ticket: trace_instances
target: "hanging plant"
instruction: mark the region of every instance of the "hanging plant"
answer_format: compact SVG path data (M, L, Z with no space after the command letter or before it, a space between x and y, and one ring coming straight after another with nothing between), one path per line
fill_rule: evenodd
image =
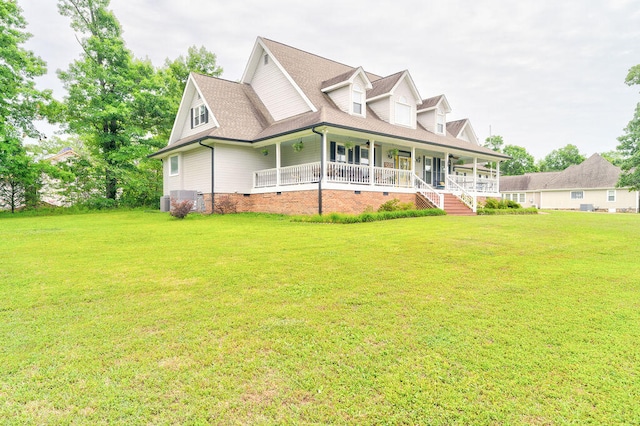
M268 149L264 148L266 149L264 149L261 151L264 156L268 156L269 152Z
M392 158L398 155L399 153L399 149L395 148L394 149L390 149L388 152L388 157L391 158Z
M300 152L304 147L304 145L301 139L300 141L295 143L292 145L293 149L296 152Z
M351 142L345 142L344 145L347 150L352 148L353 147L353 143Z

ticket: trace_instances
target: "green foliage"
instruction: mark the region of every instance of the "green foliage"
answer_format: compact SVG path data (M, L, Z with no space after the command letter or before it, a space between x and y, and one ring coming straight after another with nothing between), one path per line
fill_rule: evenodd
M401 203L399 199L395 198L380 205L377 212L388 212L408 210L414 210L415 208L414 203L410 202L405 203Z
M523 207L516 202L512 200L508 200L504 199L500 200L493 198L489 198L484 202L483 208L488 209L520 209Z
M380 211L376 213L367 211L359 215L353 215L337 213L331 213L327 215L297 216L292 217L292 222L327 223L344 224L361 223L405 218L416 217L438 216L447 215L442 209L433 209L413 210L405 209L403 210Z
M34 217L0 215L0 345L2 349L0 415L6 424L310 424L563 425L638 424L640 395L638 338L640 323L638 270L640 215L605 215L562 212L533 216L442 217L435 220L401 220L351 226L310 225L268 215L189 215L184 221L141 211L113 211L70 216Z
M0 209L5 208L11 209L12 214L17 209L23 207L34 207L38 205L39 199L39 191L41 184L40 176L42 171L39 165L34 163L32 159L27 153L23 146L17 138L10 138L0 142Z
M579 164L585 161L586 157L580 153L578 147L572 144L567 144L565 147L554 150L545 157L541 162L539 166L540 171L546 172L547 171L560 171L564 170L570 166Z
M538 214L538 210L534 207L526 208L496 208L498 209L484 207L486 208L477 208L477 215L525 215Z
M522 147L514 145L506 145L504 149L503 153L513 158L502 163L501 164L500 171L502 175L508 176L513 175L521 175L528 173L537 172L538 168L535 164L535 158Z
M615 166L619 167L623 165L624 160L624 156L623 155L620 151L616 150L611 150L613 151L609 151L601 153L600 155L608 161Z
M485 138L485 142L484 146L497 152L502 152L502 148L504 144L503 137L499 135L495 135Z
M624 159L621 165L622 171L618 184L619 187L628 187L632 190L640 190L640 101L636 106L633 117L624 130L626 133L618 138L619 144L617 148L622 154ZM630 69L625 81L629 85L640 85L640 64Z

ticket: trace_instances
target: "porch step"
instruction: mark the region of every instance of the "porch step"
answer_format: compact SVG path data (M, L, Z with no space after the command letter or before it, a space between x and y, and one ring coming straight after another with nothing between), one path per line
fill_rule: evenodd
M449 215L462 216L474 216L477 214L454 195L445 193L444 196L444 208L445 212Z

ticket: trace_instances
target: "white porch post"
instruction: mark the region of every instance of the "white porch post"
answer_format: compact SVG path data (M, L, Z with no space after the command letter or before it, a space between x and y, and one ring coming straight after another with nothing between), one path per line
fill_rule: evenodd
M280 172L281 164L281 142L277 142L279 143L276 143L276 187L279 187L281 183L281 176Z
M415 164L416 160L415 153L415 147L412 147L411 152L411 169L412 177L415 173Z
M321 184L324 185L327 181L327 163L328 163L327 159L330 158L330 155L327 155L327 129L322 130L321 145L321 150L324 160L321 165L322 170L321 171Z
M369 141L370 146L369 151L369 172L370 180L369 185L374 186L375 184L375 171L374 167L375 167L374 163L375 159L375 143L374 139Z
M449 152L445 152L444 166L445 170L444 179L444 188L447 189L448 187L449 167Z
M474 157L473 172L473 191L474 193L477 192L477 187L478 189L477 182L477 157Z
M499 193L500 191L499 185L500 171L500 161L497 161L496 164L496 193Z

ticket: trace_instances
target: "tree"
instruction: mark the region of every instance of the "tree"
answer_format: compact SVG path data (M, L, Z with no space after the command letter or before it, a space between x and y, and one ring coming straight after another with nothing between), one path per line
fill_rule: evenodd
M504 162L501 166L501 174L508 176L511 175L521 175L532 172L537 172L538 168L535 164L535 158L522 147L514 145L506 145L504 149L503 153L510 156L512 158Z
M39 169L27 153L21 141L25 136L38 137L38 132L33 123L35 119L39 119L51 98L51 91L40 91L35 88L34 78L46 73L45 63L31 51L26 50L21 46L32 36L25 31L26 23L15 1L0 1L0 8L0 80L0 203L10 207L12 211L24 204L32 205L37 203Z
M580 153L578 148L575 145L569 144L564 147L554 150L545 157L539 165L540 171L562 171L572 165L579 164L585 161L586 157Z
M623 155L620 151L616 150L610 150L612 151L602 152L600 155L608 161L615 166L620 167L622 164L624 160L624 156Z
M59 72L59 76L68 92L64 102L66 110L66 130L80 138L87 146L97 167L102 170L103 196L115 201L120 191L125 191L121 185L137 166L138 161L165 144L152 137L163 123L158 112L163 107L161 89L156 72L150 62L134 59L123 41L121 26L111 11L107 10L110 0L60 0L58 5L61 14L71 18L71 27L84 35L79 41L83 50L81 58L70 65L68 70Z
M626 133L618 138L619 144L618 149L623 154L624 158L621 167L623 171L618 182L618 186L623 187L630 187L631 190L640 190L640 101L636 106L633 117L624 130ZM626 85L640 85L640 64L630 69L625 81Z
M499 135L495 135L485 138L485 142L484 146L497 152L502 152L502 148L504 144L503 137Z

